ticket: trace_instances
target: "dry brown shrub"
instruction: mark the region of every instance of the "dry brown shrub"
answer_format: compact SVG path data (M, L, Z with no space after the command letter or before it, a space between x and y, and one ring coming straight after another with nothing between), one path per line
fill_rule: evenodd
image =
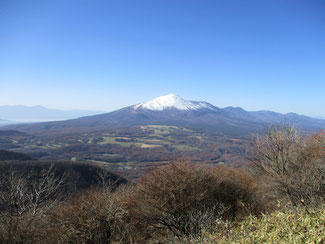
M250 207L255 189L253 186L253 179L243 172L238 170L221 167L211 170L190 163L184 160L179 160L164 166L154 168L138 181L129 203L129 212L133 222L137 228L137 232L142 234L145 239L157 238L157 234L165 235L169 233L179 237L183 235L198 235L205 223L204 229L207 229L208 225L215 226L218 221L223 221L236 218L240 214L251 213ZM208 212L209 219L206 218Z
M101 189L93 189L83 192L77 197L68 202L64 203L52 213L50 217L51 227L48 231L52 233L55 242L62 243L110 243L114 240L119 241L123 232L129 227L125 224L122 221L127 213L123 206L123 194L124 194L128 194L126 190L122 194L122 189L118 192L119 193Z
M255 177L247 171L243 169L237 168L233 168L225 166L218 166L211 170L212 172L218 180L218 186L219 198L223 201L225 205L230 206L229 210L227 213L229 218L231 219L244 217L248 215L257 215L268 210L271 206L267 203L266 196L263 196L265 193L261 191L262 182L259 178Z

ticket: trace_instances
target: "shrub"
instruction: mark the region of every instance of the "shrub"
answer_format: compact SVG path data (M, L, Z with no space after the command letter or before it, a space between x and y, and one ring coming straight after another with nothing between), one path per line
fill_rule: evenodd
M267 131L265 137L257 137L255 141L255 146L256 152L252 158L255 168L259 175L265 178L269 183L270 188L280 196L286 197L293 206L297 206L301 204L308 206L317 206L324 201L325 193L325 134L321 131L314 135L303 138L300 134L294 127L286 125L271 126Z
M228 219L238 219L245 216L250 215L259 215L260 213L275 209L272 205L272 198L265 192L263 192L262 183L262 179L255 177L244 169L227 167L228 166L219 166L212 169L212 172L218 180L217 188L219 199L221 199L225 205L230 206L228 213Z
M107 189L94 189L88 190L80 194L81 195L67 202L62 203L49 217L51 224L50 230L56 239L56 242L63 243L110 243L114 240L119 241L124 237L124 231L127 232L128 224L122 222L126 213L123 202L123 198L124 194L129 194L129 190L122 186L120 190L116 192L112 192Z
M180 160L161 167L156 167L138 181L129 205L130 215L138 228L137 231L142 233L142 235L149 239L154 237L154 235L170 233L178 237L196 235L200 233L202 229L212 227L218 221L237 218L240 214L248 214L250 212L246 206L251 206L250 200L255 202L253 180L248 175L243 172L222 167L211 170L189 163L183 160ZM233 181L239 176L240 180Z

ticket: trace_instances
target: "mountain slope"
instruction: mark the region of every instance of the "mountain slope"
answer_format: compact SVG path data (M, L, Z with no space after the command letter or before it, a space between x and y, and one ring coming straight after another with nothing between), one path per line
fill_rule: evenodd
M52 131L59 130L96 129L111 127L119 127L143 125L157 124L164 125L174 125L214 131L229 134L243 134L260 131L268 124L277 123L292 123L303 129L314 130L321 128L325 128L325 120L311 118L292 113L288 114L282 114L269 111L264 111L250 112L240 108L229 107L222 109L205 102L187 101L175 95L171 94L170 95L159 97L155 99L108 113L64 121L43 123L24 125L9 126L9 128L30 132Z

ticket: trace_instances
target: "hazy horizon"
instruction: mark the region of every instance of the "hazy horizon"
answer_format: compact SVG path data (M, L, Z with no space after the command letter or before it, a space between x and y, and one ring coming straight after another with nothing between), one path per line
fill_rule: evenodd
M313 117L325 117L324 105L325 75L325 2L321 0L260 1L256 0L204 1L185 0L177 1L168 0L110 1L99 0L43 1L39 0L23 1L4 0L0 2L0 27L2 35L0 39L0 106L7 105L42 106L53 109L68 110L72 109L110 111L150 100L156 97L172 93L176 94L187 100L205 101L221 108L229 106L241 107L248 111L267 110L283 113L293 112Z
M17 107L34 108L47 109L52 110L56 110L59 112L77 112L84 113L84 115L77 116L73 116L73 118L76 118L86 116L99 114L112 112L116 110L109 111L98 110L94 110L72 109L64 109L52 108L41 105L34 105L30 106L20 105L0 105L0 115L1 113L1 108L6 107ZM55 121L59 121L63 120L72 119L67 117L65 118L55 117L54 119L49 117L43 118L36 118L35 116L35 119L31 118L26 118L28 119L22 118L27 115L26 114L20 117L4 117L1 119L9 119L9 121L16 122L38 122ZM325 116L319 115L313 115L299 114L301 115L305 115L313 118L324 119L325 119ZM272 110L266 110L262 109L258 110L246 110L245 108L241 107L242 108L249 112L260 111L270 111ZM128 105L127 107L139 104L143 102L147 102L148 101L143 101L137 103ZM227 107L219 107L223 109L230 106L225 106ZM125 108L123 107L119 108L115 109L117 110L120 109ZM218 107L217 105L213 104L211 104L217 107ZM275 111L271 112L276 112L280 113L281 112ZM287 113L292 113L292 111L291 111ZM209 102L207 101L202 101L205 102Z

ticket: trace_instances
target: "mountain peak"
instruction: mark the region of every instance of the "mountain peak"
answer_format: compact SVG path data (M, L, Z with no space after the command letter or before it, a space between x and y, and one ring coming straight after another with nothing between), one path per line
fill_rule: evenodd
M132 107L136 110L137 109L143 109L150 110L161 111L165 109L189 110L208 109L213 109L213 106L207 103L203 102L197 102L189 101L185 100L179 96L172 94L168 94L170 95L161 96L144 103L141 103Z

